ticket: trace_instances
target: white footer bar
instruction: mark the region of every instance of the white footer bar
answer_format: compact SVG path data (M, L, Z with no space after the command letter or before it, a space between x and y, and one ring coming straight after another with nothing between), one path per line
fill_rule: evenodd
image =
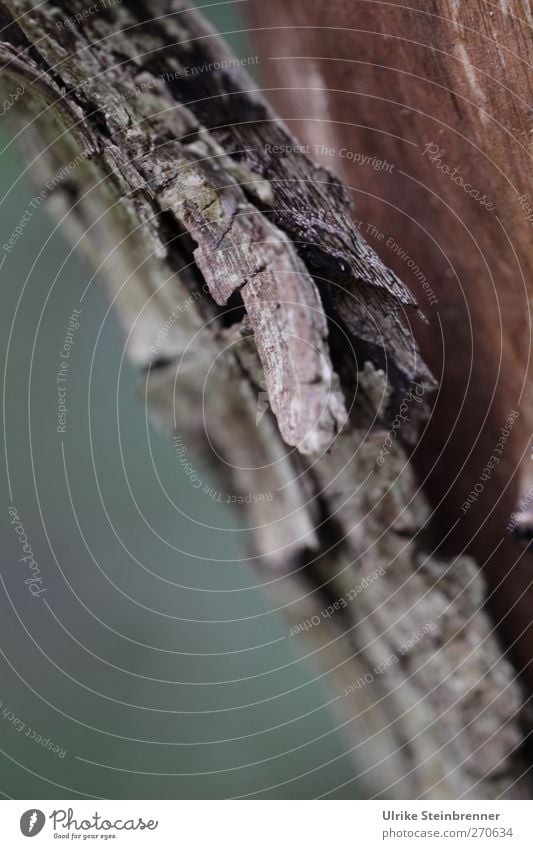
M287 801L276 800L254 801L168 801L148 800L84 801L5 801L0 804L0 845L7 847L29 846L42 847L78 844L87 846L146 847L196 849L275 849L358 847L443 847L502 847L530 848L533 844L531 836L532 805L530 801L488 802L467 802Z

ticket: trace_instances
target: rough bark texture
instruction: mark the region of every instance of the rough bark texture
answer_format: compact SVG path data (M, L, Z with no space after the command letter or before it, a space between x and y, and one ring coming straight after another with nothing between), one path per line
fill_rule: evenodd
M338 170L354 198L362 232L417 296L430 322L414 326L422 355L440 384L431 417L411 458L432 508L432 541L450 556L466 550L484 571L491 614L529 693L533 695L533 549L527 545L533 537L533 465L530 448L533 430L532 283L533 170L531 166L533 77L532 0L389 0L385 3L362 0L271 0L267 8L261 0L251 0L246 6L265 88L297 137ZM475 492L511 411L520 412L479 499Z
M85 8L83 2L1 0L3 87L7 92L22 81L26 92L11 111L40 183L81 155L75 169L56 188L50 205L98 266L122 322L131 360L146 372L146 395L156 418L179 431L188 446L213 462L228 489L243 496L271 492L274 498L243 505L253 533L256 562L289 614L290 624L307 636L311 660L323 670L360 770L375 792L389 798L489 798L527 795L520 756L520 693L482 609L483 584L470 559L442 562L421 552L416 542L428 509L418 490L396 431L399 409L406 420L401 441L412 441L434 385L408 329L408 312L417 307L410 293L365 243L352 223L349 197L331 174L297 151L281 157L271 150L296 143L240 68L213 69L231 55L202 19L180 2L128 2L64 27L57 24ZM264 385L271 406L257 424L257 398ZM185 77L183 68L210 68ZM176 302L189 305L176 313Z

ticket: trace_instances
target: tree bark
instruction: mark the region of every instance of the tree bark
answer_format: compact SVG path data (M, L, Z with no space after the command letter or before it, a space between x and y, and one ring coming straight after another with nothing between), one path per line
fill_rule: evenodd
M10 111L38 184L53 183L50 208L98 268L125 332L129 357L143 372L144 390L155 420L174 430L177 451L202 453L237 499L252 530L251 560L285 611L292 633L308 641L310 658L325 677L358 769L376 794L386 798L487 798L527 796L520 730L521 694L483 610L484 583L469 558L446 561L430 556L419 544L429 510L409 466L407 451L427 413L435 382L420 357L408 324L417 317L414 297L364 241L354 224L350 199L338 180L306 156L220 39L184 2L134 0L84 16L79 0L0 0L2 84L6 93L25 87Z
M482 0L390 0L387 4L340 0L272 0L268 5L252 0L246 6L267 92L300 140L335 167L354 196L361 231L421 302L429 320L414 327L422 355L440 384L431 417L410 458L431 505L431 544L449 557L465 551L475 559L487 582L490 614L528 691L533 695L533 549L527 545L533 536L531 438L533 431L533 360L531 356L531 301L533 296L531 118L533 44L530 0L509 0L489 6ZM503 429L505 450L497 449Z

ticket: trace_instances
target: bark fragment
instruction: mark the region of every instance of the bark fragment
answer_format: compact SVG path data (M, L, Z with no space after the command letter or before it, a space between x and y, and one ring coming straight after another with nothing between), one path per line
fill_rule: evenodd
M376 463L398 400L415 384L427 398L434 384L401 317L416 305L410 293L366 245L352 222L347 193L334 177L303 154L279 155L272 150L296 143L240 68L176 77L185 68L228 59L228 50L196 13L185 12L183 2L123 3L66 30L55 24L84 6L77 1L0 0L7 27L2 48L5 81L24 79L28 96L13 110L38 181L84 151L83 161L71 176L69 191L59 186L53 204L99 266L127 334L130 358L147 370L145 390L158 421L186 433L187 444L211 461L234 493L272 492L272 501L243 505L253 531L254 557L295 625L317 615L320 623L306 632L311 658L326 677L361 771L389 798L525 795L518 756L520 695L480 605L483 583L469 560L442 563L421 554L416 542L428 514L399 441L392 439L385 463ZM264 380L271 410L257 423L257 393ZM431 632L404 655L401 647L430 622ZM189 306L176 314L160 345L156 329L165 327L176 301ZM197 421L207 397L210 413L202 430ZM356 688L355 683L370 673L371 685ZM373 671L395 656L386 674Z

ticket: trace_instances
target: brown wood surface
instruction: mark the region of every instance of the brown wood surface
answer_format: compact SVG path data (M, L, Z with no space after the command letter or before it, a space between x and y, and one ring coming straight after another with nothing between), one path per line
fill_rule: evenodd
M527 795L527 763L521 758L523 698L482 607L485 585L468 557L427 556L419 545L429 512L396 433L397 414L409 397L410 421L403 430L405 444L412 443L434 384L407 326L418 321L413 296L369 247L353 222L361 213L360 191L353 211L347 193L329 173L299 151L282 157L271 149L296 143L242 70L209 71L184 80L182 68L228 59L229 53L198 15L183 11L186 2L124 2L65 30L57 21L84 8L81 1L0 0L4 42L1 46L4 90L23 81L27 92L10 113L30 161L38 184L80 153L83 161L54 194L54 211L101 270L102 283L127 333L129 358L146 372L144 389L155 419L181 433L188 451L201 451L221 475L225 489L241 496L246 519L253 528L251 559L293 627L318 616L318 625L300 630L310 658L324 678L360 774L379 796L402 798L486 798ZM304 137L312 104L300 93L311 77L304 73L295 97L279 100L292 129ZM383 225L392 231L397 221L392 182L383 182ZM190 299L155 353L154 342L177 302ZM442 342L433 322L420 336L437 374L439 361L425 341ZM271 406L257 427L258 393L264 385ZM299 39L299 51L329 49L323 31L316 42ZM271 501L246 501L251 492L275 492ZM386 674L372 674L372 687L356 683L385 663ZM297 53L286 37L273 39L277 49ZM405 653L401 648L426 627L426 636ZM342 50L342 36L332 31L329 50ZM298 14L298 8L285 2L273 11ZM487 376L496 353L487 340ZM422 268L425 257L411 248ZM286 67L304 68L300 58ZM404 264L397 269L410 283Z
M326 148L320 159L338 172L352 192L362 233L414 292L429 322L413 325L423 354L440 385L429 426L412 456L420 479L433 507L429 545L453 554L466 550L476 557L489 581L489 605L519 668L533 692L533 557L505 531L513 512L521 513L512 523L527 542L532 532L533 474L530 298L533 284L533 230L532 107L533 13L529 0L458 0L387 2L368 0L274 0L267 8L257 0L251 4L251 22L269 95L302 143ZM511 412L520 412L502 452L494 453ZM426 279L438 302L432 304L417 272L408 267L411 258ZM361 163L364 156L389 163L380 169ZM463 511L469 495L481 482L484 491ZM492 456L490 477L481 479ZM347 158L349 152L359 155L359 162Z

